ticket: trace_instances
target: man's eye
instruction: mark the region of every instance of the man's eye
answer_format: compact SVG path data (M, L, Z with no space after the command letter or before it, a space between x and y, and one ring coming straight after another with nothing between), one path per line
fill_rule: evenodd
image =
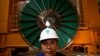
M48 43L44 42L43 45L46 45Z
M55 44L57 42L52 42L52 44Z

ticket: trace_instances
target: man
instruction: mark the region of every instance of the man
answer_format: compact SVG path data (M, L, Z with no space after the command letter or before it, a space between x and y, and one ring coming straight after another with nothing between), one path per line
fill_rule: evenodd
M42 52L36 55L39 56L66 56L58 52L57 51L59 47L58 46L58 37L55 31L56 30L54 30L51 28L47 28L43 30L40 35L40 39L39 40L41 44L41 48Z

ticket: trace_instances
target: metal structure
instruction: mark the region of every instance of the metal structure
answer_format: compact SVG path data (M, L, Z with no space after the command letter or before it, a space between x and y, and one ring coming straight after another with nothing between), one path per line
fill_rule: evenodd
M39 36L38 34L40 34L41 30L45 28L45 20L49 20L52 26L58 33L61 39L61 36L64 37L65 42L64 40L63 42L63 38L62 37L60 44L63 45L59 47L62 49L61 53L62 52L65 53L67 56L76 55L96 56L98 54L100 54L100 18L100 12L98 7L100 7L99 2L100 4L100 1L98 0L70 0L66 1L66 0L30 0L0 0L0 56L18 56L23 55L23 56L27 55L31 56L29 53L25 53L28 52L30 50L29 47L29 45L31 45L39 48L38 41L34 41L36 40L34 39L38 40ZM38 51L34 50L31 52L33 53L32 56L37 52ZM68 47L63 49L62 48L66 46L67 45ZM71 3L67 1L73 1ZM69 44L72 42L73 42L71 45ZM19 15L19 11L20 13L20 18ZM35 43L37 42L37 44L32 44ZM78 12L78 16L77 18L77 14ZM79 22L79 26L77 26L78 24ZM79 27L78 29L77 31L77 27ZM73 7L74 6L76 7L73 8ZM76 10L74 10L75 8ZM77 10L77 12L75 11ZM64 44L62 43L64 42Z
M39 39L42 28L43 30L46 26L45 27L45 22L46 20L50 21L51 27L55 29L59 37L59 40L58 41L60 46L58 47L62 48L66 47L72 40L74 38L78 28L78 17L77 12L74 6L73 8L72 5L69 1L65 0L30 0L30 2L26 4L21 12L21 16L19 24L20 26L21 32L23 37L25 37L28 42L29 43L34 46L39 48L40 47L39 44L40 46Z

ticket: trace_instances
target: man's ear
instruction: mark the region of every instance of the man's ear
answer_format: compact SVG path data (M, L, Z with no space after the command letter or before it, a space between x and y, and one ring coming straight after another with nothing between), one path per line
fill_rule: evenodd
M59 46L57 49L57 53L59 50Z
M39 49L41 50L42 48L42 44Z

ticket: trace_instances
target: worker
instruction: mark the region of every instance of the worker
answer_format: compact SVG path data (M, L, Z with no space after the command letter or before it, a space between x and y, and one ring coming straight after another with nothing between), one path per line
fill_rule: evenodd
M58 39L59 39L57 35L55 30L51 28L47 28L43 30L40 35L40 39L39 40L41 44L41 48L42 52L36 55L39 56L65 56L65 55L58 52L57 51L59 47L58 46Z
M41 48L42 52L36 55L39 56L66 56L56 51L59 49L58 45L59 47L58 42L58 40L59 38L55 30L51 28L50 27L50 22L47 20L45 24L46 28L41 32L39 41L41 44Z

